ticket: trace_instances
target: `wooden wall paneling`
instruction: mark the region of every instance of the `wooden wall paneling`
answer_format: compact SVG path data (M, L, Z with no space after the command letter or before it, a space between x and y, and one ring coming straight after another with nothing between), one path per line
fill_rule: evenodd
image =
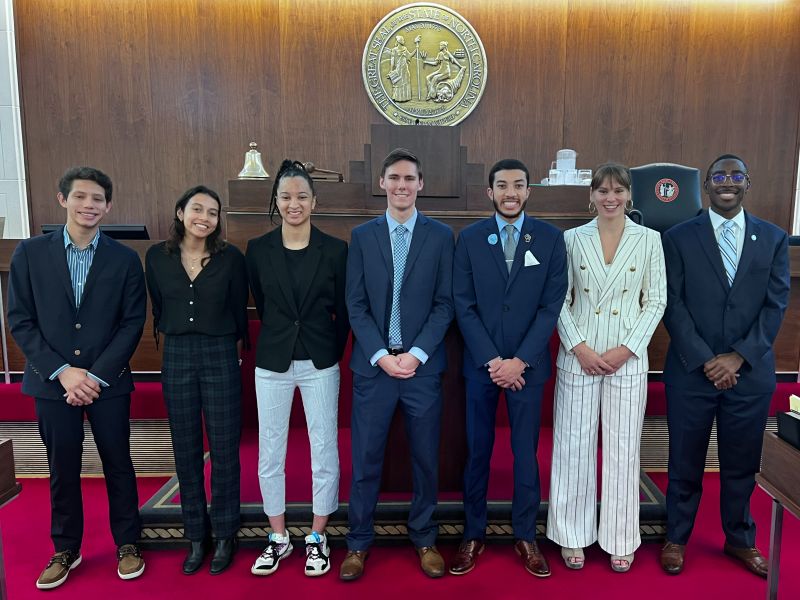
M83 161L106 169L116 181L118 200L108 222L145 222L154 238L166 236L175 200L184 189L201 181L220 191L239 170L249 140L260 142L266 168L273 173L283 156L292 156L347 173L348 162L361 159L371 124L385 122L368 100L361 79L361 52L370 30L397 2L262 0L139 0L52 2L44 0L16 0L15 10L24 134L33 226L64 219L53 199L55 182L66 166ZM634 164L666 159L702 167L720 151L740 152L750 161L758 205L752 211L788 229L795 177L800 107L795 92L800 82L800 4L793 2L720 6L691 3L598 2L480 3L461 0L447 3L476 27L488 54L488 83L481 103L463 124L461 144L469 149L468 161L489 166L501 157L516 156L529 164L534 182L544 177L557 149L572 146L582 167L613 157Z
M361 62L364 45L371 30L384 15L397 6L394 2L365 2L358 0L339 0L335 2L316 0L300 3L294 0L280 0L280 45L281 49L280 82L284 103L279 125L283 144L280 156L276 155L270 160L277 166L284 157L313 162L319 167L347 173L348 161L363 157L363 144L369 139L369 124L384 122L367 98L361 75Z
M694 164L704 172L711 160L723 153L730 152L743 156L750 169L753 187L746 203L746 209L788 230L791 225L791 213L796 182L798 130L799 116L797 90L800 84L800 38L797 34L800 23L800 4L793 2L778 2L759 5L744 3L727 5L722 14L718 5L694 5L691 10L689 43L683 50L687 82L685 98L679 100L685 107L685 126L683 130L684 164Z
M469 149L469 162L485 164L486 172L500 159L510 157L522 160L530 170L532 183L548 176L549 168L557 150L563 148L564 94L565 79L571 75L566 69L567 1L527 3L506 1L480 3L463 0L447 3L471 22L483 42L487 56L487 84L481 103L462 124L462 144Z
M63 223L65 213L55 200L58 179L69 166L87 164L105 170L114 180L116 202L106 222L149 223L152 169L153 117L149 104L148 57L143 50L143 41L146 37L146 15L134 1L124 0L107 5L88 0L55 3L15 2L15 9L24 140L27 160L27 179L31 201L31 231L38 234L42 223Z
M611 159L632 166L654 162L680 162L684 121L681 101L685 81L681 74L683 57L680 51L688 42L687 8L685 3L639 3L635 6L615 0L601 0L592 4L576 3L570 5L567 34L567 74L564 97L565 110L563 147L578 151L578 168L592 168Z

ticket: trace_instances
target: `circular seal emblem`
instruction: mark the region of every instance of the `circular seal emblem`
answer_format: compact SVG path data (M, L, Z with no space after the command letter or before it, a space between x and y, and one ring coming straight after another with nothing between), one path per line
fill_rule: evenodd
M668 203L674 201L679 196L679 186L673 179L667 178L663 178L658 181L655 186L655 195L661 202Z
M406 125L454 125L465 119L476 107L484 92L487 76L487 62L484 47L474 28L459 14L444 6L428 3L416 3L403 6L391 12L376 25L365 45L362 61L362 74L365 87L372 103L386 119L395 124Z

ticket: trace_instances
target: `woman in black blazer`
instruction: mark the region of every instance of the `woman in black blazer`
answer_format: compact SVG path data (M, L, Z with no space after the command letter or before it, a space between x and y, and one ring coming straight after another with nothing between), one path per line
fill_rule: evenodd
M152 304L156 342L160 331L165 335L162 371L163 392L168 414L180 492L185 536L192 544L183 565L183 573L191 574L199 570L209 549L209 539L213 532L214 550L210 572L217 575L229 566L236 548L236 537L240 523L240 478L239 447L241 427L241 380L239 355L242 343L247 341L247 317L248 285L245 259L239 250L221 239L220 200L215 191L198 185L184 193L175 205L175 217L168 240L150 247L146 256L146 277ZM210 517L207 511L204 477L203 442L203 420L208 438L212 467Z
M306 576L322 575L330 569L329 550L325 533L329 515L338 508L339 467L337 433L339 363L350 331L345 302L345 278L347 247L345 242L325 234L311 225L311 214L316 204L313 181L300 162L284 160L276 177L270 202L270 220L279 212L282 226L248 243L246 254L251 288L262 325L257 345L255 378L259 420L259 479L264 507L272 530L265 549L252 566L251 572L256 575L271 575L292 549L285 525L285 460L291 407L295 389L300 387L311 446L313 509L312 533L306 537Z

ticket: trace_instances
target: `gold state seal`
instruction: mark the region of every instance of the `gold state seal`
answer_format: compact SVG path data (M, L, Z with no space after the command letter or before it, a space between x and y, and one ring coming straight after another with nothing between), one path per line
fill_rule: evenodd
M465 119L477 105L484 91L487 77L486 55L482 42L472 26L459 14L445 6L427 3L414 3L395 9L376 25L365 45L362 62L363 81L371 101L384 117L394 124L454 125Z

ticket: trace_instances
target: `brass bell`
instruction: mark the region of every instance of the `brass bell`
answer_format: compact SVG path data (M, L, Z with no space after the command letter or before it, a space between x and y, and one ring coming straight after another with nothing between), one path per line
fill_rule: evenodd
M261 157L261 153L257 149L257 143L252 141L249 145L250 149L245 155L244 167L238 175L238 178L243 179L265 179L270 177L264 168Z

